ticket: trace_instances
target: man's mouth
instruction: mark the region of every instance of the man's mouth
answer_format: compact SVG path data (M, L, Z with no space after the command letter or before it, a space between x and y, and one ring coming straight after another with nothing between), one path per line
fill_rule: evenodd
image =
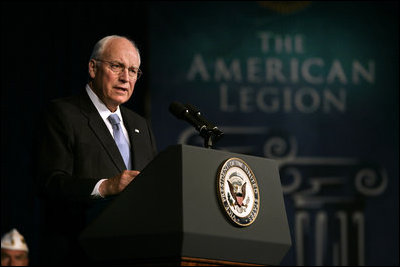
M127 89L123 87L113 87L117 90L123 92L128 92L128 89Z

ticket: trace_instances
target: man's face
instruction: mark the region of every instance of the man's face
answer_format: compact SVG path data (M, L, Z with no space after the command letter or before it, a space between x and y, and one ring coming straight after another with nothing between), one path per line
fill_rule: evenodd
M15 250L5 249L1 248L1 265L4 266L28 266L29 263L28 254L26 251Z
M139 56L135 48L129 41L124 38L111 39L108 43L107 43L103 52L99 59L104 61L92 60L89 63L89 73L94 82L90 83L93 90L111 111L115 111L119 105L129 100L133 92L136 81L136 79L129 76L127 68L133 67L138 69L140 63ZM122 64L126 67L123 72L119 74L112 71L110 62Z

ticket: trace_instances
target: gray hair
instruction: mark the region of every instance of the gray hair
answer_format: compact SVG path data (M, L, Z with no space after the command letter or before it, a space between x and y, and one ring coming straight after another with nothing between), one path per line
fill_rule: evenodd
M103 52L106 45L110 40L118 38L123 38L128 40L135 48L138 54L139 60L139 66L141 61L139 50L137 47L137 46L134 41L129 38L124 36L115 35L111 35L103 38L96 43L93 49L92 53L89 60L98 58Z

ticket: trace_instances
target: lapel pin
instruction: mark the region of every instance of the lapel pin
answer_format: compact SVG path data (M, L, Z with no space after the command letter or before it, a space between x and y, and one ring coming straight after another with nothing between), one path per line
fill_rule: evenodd
M138 129L133 130L137 133L141 132L138 130L140 129Z

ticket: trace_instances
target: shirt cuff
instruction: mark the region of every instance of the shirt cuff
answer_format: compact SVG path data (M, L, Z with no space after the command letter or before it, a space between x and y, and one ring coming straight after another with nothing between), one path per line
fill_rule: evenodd
M91 196L95 197L99 197L103 198L105 197L101 195L99 191L99 188L102 182L108 179L102 179L98 181L95 186L91 194Z

